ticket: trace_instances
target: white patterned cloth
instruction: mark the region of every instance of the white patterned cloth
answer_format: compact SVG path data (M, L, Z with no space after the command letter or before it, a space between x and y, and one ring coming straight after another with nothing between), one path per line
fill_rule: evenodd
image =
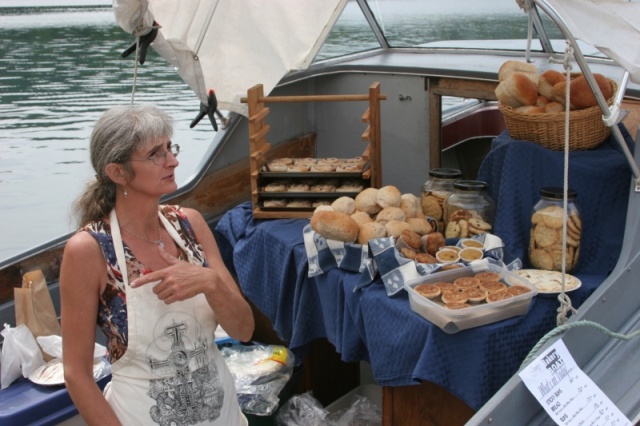
M305 247L307 255L309 267L308 276L311 277L322 274L334 268L339 268L347 271L361 273L362 275L360 286L368 284L372 282L376 274L375 267L367 245L356 244L327 239L314 231L308 223L303 230Z
M366 245L348 243L324 238L313 230L310 225L306 225L303 230L305 247L307 255L309 268L308 277L320 275L334 268L361 273L361 279L354 291L372 283L378 272L385 287L388 296L392 296L404 289L405 282L440 271L444 265L440 263L432 264L418 263L402 256L396 247L396 240L392 237L373 239ZM502 239L492 234L486 233L472 237L484 244L484 259L491 259L502 264L503 256L503 244ZM518 258L507 269L519 269L523 266ZM448 239L446 245L459 245L459 239Z

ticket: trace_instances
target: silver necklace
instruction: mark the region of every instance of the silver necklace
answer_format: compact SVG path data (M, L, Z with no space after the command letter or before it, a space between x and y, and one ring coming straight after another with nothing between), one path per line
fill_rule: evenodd
M149 243L158 245L162 251L165 247L164 243L161 238L161 232L159 224L158 227L158 239L154 241L142 236L135 233L123 226L122 228L128 233L134 237L145 241Z

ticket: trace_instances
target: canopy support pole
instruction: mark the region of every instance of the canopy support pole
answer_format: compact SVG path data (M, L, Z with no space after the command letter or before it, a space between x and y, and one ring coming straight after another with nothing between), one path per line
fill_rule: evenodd
M623 136L617 124L619 108L621 103L629 81L629 71L625 72L614 99L613 108L610 108L599 87L575 39L569 30L564 21L550 5L544 0L532 0L534 4L545 12L556 25L566 39L574 49L574 57L589 85L603 114L603 121L610 127L616 141L625 156L635 178L635 191L640 193L640 170L632 154L627 146Z

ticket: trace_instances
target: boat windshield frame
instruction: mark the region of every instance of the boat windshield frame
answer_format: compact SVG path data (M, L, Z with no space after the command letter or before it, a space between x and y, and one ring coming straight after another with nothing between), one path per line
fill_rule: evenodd
M523 20L527 22L527 34L521 37L496 38L473 38L474 32L465 33L462 29L462 37L436 39L429 34L424 36L430 40L416 39L411 45L403 44L398 37L402 32L397 29L399 6L393 9L394 16L387 18L384 13L390 10L388 5L390 0L350 0L315 58L313 63L324 63L374 55L384 52L396 51L403 52L434 50L441 51L472 50L484 51L517 50L523 51L528 50L540 54L562 56L565 45L565 40L561 32L547 15L541 15L538 7L534 4L526 10L521 9L516 0L512 0L514 15L520 11ZM369 37L371 44L368 48L359 47L348 51L348 43L342 43L341 48L346 50L339 53L330 53L331 48L324 49L336 41L332 37L334 31L339 32L343 38L345 33L360 37ZM590 58L608 61L608 58L596 49L587 49L583 52ZM355 20L360 18L362 27L369 26L366 30L355 35L353 27ZM349 25L348 31L342 31ZM459 6L452 6L452 11ZM510 8L507 16L511 16ZM361 16L354 16L359 12ZM529 34L531 39L529 44ZM469 37L465 38L466 33ZM368 35L364 31L368 31Z

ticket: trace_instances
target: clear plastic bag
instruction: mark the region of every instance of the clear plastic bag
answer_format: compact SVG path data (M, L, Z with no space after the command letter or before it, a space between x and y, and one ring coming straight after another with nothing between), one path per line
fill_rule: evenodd
M276 426L325 426L329 425L333 426L333 423L328 423L326 419L329 412L323 408L321 403L314 397L310 391L303 394L291 397L279 410L276 415Z
M382 414L380 409L366 397L354 394L352 403L349 408L332 413L326 410L316 398L312 396L311 392L307 392L303 394L294 396L281 407L276 416L276 426L375 426L382 425Z
M16 380L22 376L27 377L45 363L40 348L28 327L23 324L11 328L9 324L4 324L4 329L0 333L4 338L2 349L0 380L0 389L5 389Z
M382 415L381 410L366 397L358 395L354 395L352 405L347 409L330 414L327 418L327 424L338 426L382 426Z
M239 405L244 413L262 416L267 416L272 414L278 406L280 401L278 396L291 377L293 371L295 359L294 355L283 346L254 344L249 346L237 345L222 348L221 352L234 378Z

